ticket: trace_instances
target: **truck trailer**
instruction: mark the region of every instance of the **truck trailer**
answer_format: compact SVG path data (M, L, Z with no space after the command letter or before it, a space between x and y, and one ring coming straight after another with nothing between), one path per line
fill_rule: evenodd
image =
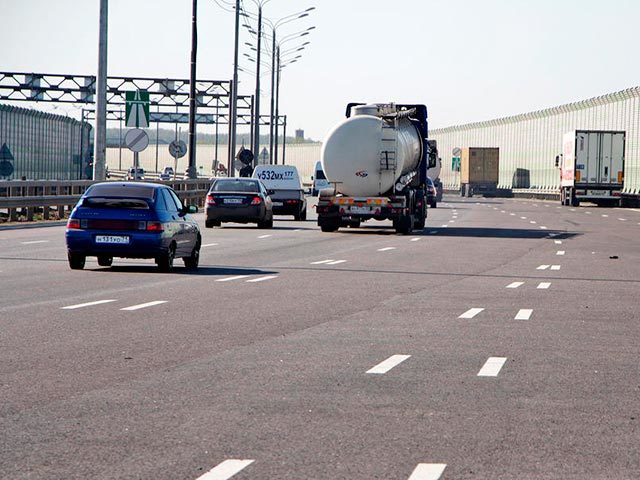
M563 153L556 158L556 165L560 170L560 192L561 204L567 206L578 206L582 200L593 202L600 206L622 204L621 195L624 184L624 167L626 132L622 131L587 130L573 130L563 135Z
M428 137L427 106L415 104L373 104L351 103L346 108L346 119L340 123L330 132L323 145L321 156L322 168L332 187L320 191L317 207L318 224L323 232L333 232L344 226L359 227L363 220L391 220L396 232L404 234L424 228L427 216L426 197L427 169L436 166L436 153L430 149Z
M462 149L460 165L460 192L461 196L471 197L475 194L481 194L485 196L496 196L498 192L499 166L499 148L491 148L466 147Z

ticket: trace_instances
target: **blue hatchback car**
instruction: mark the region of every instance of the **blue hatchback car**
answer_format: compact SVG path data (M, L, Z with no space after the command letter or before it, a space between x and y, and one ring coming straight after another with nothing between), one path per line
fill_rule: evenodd
M95 184L89 187L73 210L67 223L66 238L69 265L71 269L84 269L86 256L96 256L100 266L111 266L114 257L131 258L153 258L161 271L171 271L175 257L182 258L187 268L194 269L198 268L201 236L198 224L190 215L197 212L197 207L183 205L174 191L165 185L136 182L107 182Z

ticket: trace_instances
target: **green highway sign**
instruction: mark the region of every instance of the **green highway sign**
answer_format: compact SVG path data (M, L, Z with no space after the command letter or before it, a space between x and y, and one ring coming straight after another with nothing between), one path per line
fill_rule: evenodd
M145 90L138 90L134 91L126 91L126 127L139 128L148 128L149 126L150 113L149 106L149 92Z

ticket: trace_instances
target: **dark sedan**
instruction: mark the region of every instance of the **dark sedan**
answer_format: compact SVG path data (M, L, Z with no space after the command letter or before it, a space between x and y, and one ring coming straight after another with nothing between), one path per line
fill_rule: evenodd
M259 180L248 178L220 178L213 181L207 196L206 205L206 217L205 226L209 228L220 226L222 222L251 223L257 223L258 228L273 228L273 206L269 193Z
M201 237L197 222L189 215L197 212L197 206L184 206L173 190L165 185L135 182L106 182L92 185L84 194L72 212L67 224L66 238L69 266L73 269L83 269L87 256L96 256L100 266L111 266L114 257L131 258L154 258L161 271L171 271L175 257L182 258L187 268L194 269L198 268Z

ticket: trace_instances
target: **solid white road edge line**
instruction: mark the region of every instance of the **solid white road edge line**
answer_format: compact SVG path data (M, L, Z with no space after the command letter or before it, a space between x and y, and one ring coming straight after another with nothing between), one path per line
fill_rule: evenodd
M108 299L106 300L102 300L80 304L73 305L62 307L61 308L61 309L70 310L91 306L103 304L114 302L117 300L113 299Z
M490 357L485 363L481 369L476 376L489 377L496 377L500 371L507 359L506 357Z
M531 309L520 309L516 315L514 320L529 320L532 314L533 310Z
M447 465L445 464L434 464L422 463L417 465L408 480L439 480L441 477Z
M224 461L205 474L197 478L197 480L226 480L230 478L241 471L255 461L253 460L244 460L230 459Z
M473 318L485 309L483 308L472 308L467 311L458 317L458 318L463 319L469 319Z
M385 374L393 368L406 360L412 356L410 355L392 355L392 356L375 366L368 370L366 373L373 374Z
M151 301L153 302L149 302L142 304L135 305L128 307L122 308L119 310L126 311L133 311L145 308L162 304L167 303L169 303L166 301Z

